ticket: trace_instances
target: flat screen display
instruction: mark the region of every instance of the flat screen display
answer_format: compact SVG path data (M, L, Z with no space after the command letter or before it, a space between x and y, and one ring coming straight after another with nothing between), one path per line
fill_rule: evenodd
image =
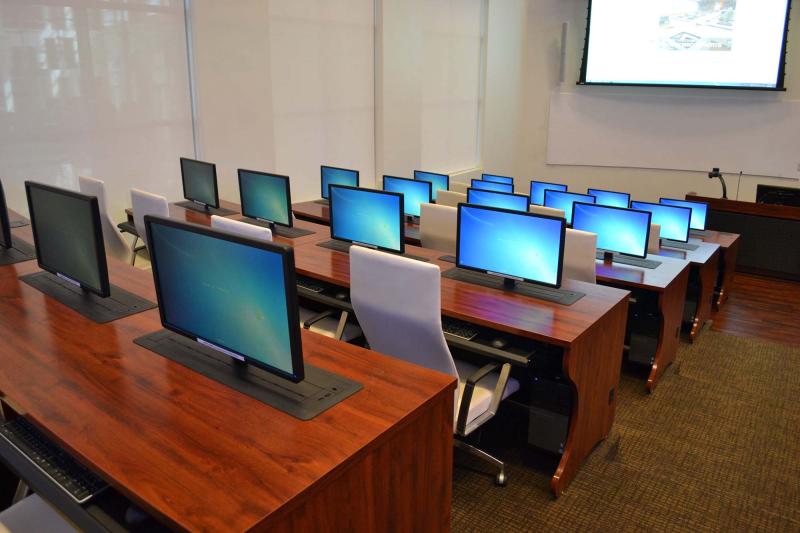
M507 276L554 287L560 287L563 259L564 238L566 225L563 219L480 206L460 204L458 210L457 263L459 267Z
M544 205L544 195L546 190L567 191L568 185L535 181L531 181L530 186L530 200L532 205Z
M350 242L363 244L373 247L403 253L404 247L403 194L344 186L332 185L330 203L331 238Z
M416 170L414 172L414 179L425 181L432 183L432 198L435 202L437 198L437 190L449 190L449 175Z
M184 196L188 200L201 203L215 208L219 208L216 168L214 164L181 157L180 161Z
M482 181L488 181L497 183L514 184L514 178L512 177L502 176L490 174L482 174Z
M327 166L321 166L321 180L322 198L328 199L329 191L329 185L344 185L352 187L359 187L359 171Z
M253 218L290 227L292 226L291 203L289 177L280 175L239 169L238 174L242 212L245 217Z
M591 203L595 203L595 196L551 190L549 189L545 191L545 197L544 206L562 210L565 214L566 219L568 224L572 224L572 218L573 204L576 202Z
M630 203L630 195L631 194L590 188L587 190L587 194L595 197L597 204L615 207L628 208Z
M291 248L268 242L253 240L194 225L150 216L145 219L162 323L164 327L226 351L231 355L294 381L303 380L303 369L293 252Z
M597 248L603 250L639 257L646 257L651 218L651 212L582 203L575 203L574 207L573 228L597 234Z
M682 200L661 198L659 203L666 205L670 205L690 208L692 212L690 229L697 230L705 230L706 226L707 212L708 204L700 202L693 202Z
M25 183L32 228L39 267L47 271L65 277L80 284L82 288L104 297L110 296L110 289L104 243L103 239L97 198L58 188L32 182Z
M471 179L471 187L477 189L493 191L498 192L513 193L513 185L509 184L478 180L476 179Z
M414 180L388 176L383 176L383 190L390 192L395 192L403 194L404 213L407 215L419 217L421 210L421 204L426 203L431 203L432 197L432 186L431 182L420 180Z
M2 183L0 180L0 247L8 249L13 246L7 207Z
M602 84L707 87L751 89L783 89L787 26L790 0L591 0L581 76L581 84Z
M684 242L688 242L691 216L691 208L633 201L630 208L644 211L648 211L652 214L651 223L660 225L660 238Z
M467 203L476 205L502 208L516 211L527 212L529 205L529 199L527 196L508 193L503 193L478 189L467 188Z

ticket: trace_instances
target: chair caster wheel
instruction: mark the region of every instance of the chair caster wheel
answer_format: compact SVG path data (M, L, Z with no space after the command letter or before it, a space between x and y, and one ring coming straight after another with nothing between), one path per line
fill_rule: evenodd
M495 479L495 483L496 485L501 487L506 486L507 481L505 473L502 471L498 473Z

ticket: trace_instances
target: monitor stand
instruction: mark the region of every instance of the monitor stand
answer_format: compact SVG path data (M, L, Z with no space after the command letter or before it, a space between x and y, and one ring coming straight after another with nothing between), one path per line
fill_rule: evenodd
M442 273L442 277L486 287L515 293L563 305L571 305L584 297L586 293L559 288L559 289L541 286L526 282L519 282L510 279L460 268L453 268Z
M111 296L104 298L89 292L48 272L42 271L19 277L23 282L35 288L85 317L98 323L105 323L157 307L156 304L111 284Z
M361 384L339 375L311 365L304 365L305 380L295 383L257 367L243 363L181 335L163 329L135 339L135 343L252 398L302 420L310 420L363 388Z
M209 206L196 203L192 201L186 200L187 201L176 202L174 205L187 209L203 213L210 215L227 216L238 214L236 211L220 207L216 208Z
M9 228L13 229L14 228L22 227L26 226L30 224L30 221L26 219L22 218L21 219L17 219L9 221Z
M327 199L322 198L322 199L315 200L313 203L324 205L329 205L329 200Z
M349 253L351 247L356 245L348 242L336 240L331 240L318 243L317 246L345 253ZM385 250L378 250L380 251L423 262L429 262L428 258L405 253L390 252Z
M694 251L698 249L699 245L687 242L684 242L667 239L661 239L660 242L661 246L675 249L682 250Z
M643 268L652 269L658 268L662 263L659 261L647 259L628 256L621 254L600 250L596 251L596 258L602 260L606 263L615 263L641 267Z
M244 217L239 221L249 224L270 229L273 234L279 236L292 239L313 234L316 232L294 227L288 227L269 222L248 217Z
M36 254L34 246L24 241L22 241L16 238L12 238L12 248L6 248L0 247L0 266L9 265L36 259Z

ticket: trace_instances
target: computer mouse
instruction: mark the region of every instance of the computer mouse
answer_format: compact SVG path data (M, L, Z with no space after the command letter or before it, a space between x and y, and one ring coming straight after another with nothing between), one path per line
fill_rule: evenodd
M506 339L500 338L496 338L491 341L492 348L493 347L497 349L502 349L506 347L508 343Z
M338 300L343 300L343 301L348 299L348 294L345 292L340 291L335 294L335 298Z

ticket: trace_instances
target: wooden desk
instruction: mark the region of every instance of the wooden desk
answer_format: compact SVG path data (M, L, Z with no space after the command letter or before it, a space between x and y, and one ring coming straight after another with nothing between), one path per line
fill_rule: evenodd
M698 249L693 251L686 251L662 247L659 252L660 256L689 261L691 266L688 288L687 289L684 316L684 325L690 341L694 342L711 315L712 300L719 270L720 246L715 243L699 243Z
M738 255L741 239L739 234L712 230L705 230L702 235L692 235L691 237L706 242L720 245L719 272L712 301L714 310L718 311L728 298L732 287L734 274L736 269Z
M629 312L628 335L629 357L643 363L649 358L651 367L646 386L649 393L654 390L657 381L675 359L680 339L680 333L690 268L688 261L666 257L648 256L648 259L660 260L662 264L656 270L616 263L607 264L601 260L597 260L596 273L598 283L630 290L636 301ZM649 342L650 330L658 331L654 342ZM650 314L657 314L657 322L651 326ZM651 309L651 298L655 296L655 308ZM635 311L639 314L636 318L631 316Z
M5 402L24 414L112 485L112 490L130 499L171 528L209 531L390 530L449 530L452 480L453 378L371 351L306 332L302 336L305 361L363 383L364 389L309 422L302 422L187 369L134 344L132 339L161 328L156 309L105 324L93 323L17 279L18 275L38 270L35 261L0 268L0 335L5 340L0 348L0 394ZM108 257L111 282L142 296L155 299L152 274ZM13 230L16 236L30 239L29 227ZM69 515L77 520L90 520L85 516Z

